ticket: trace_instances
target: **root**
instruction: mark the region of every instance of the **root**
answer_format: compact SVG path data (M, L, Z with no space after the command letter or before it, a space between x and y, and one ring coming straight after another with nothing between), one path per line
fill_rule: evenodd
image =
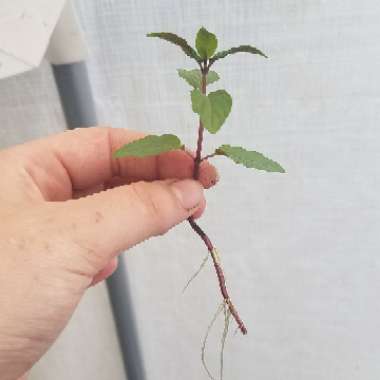
M204 267L207 262L209 258L208 254L203 260L200 266L196 272L192 275L184 287L182 291L182 295L184 293L192 282L200 273Z
M224 303L224 328L221 341L220 363L220 380L223 380L224 360L224 351L229 328L231 313L227 306Z
M216 380L212 374L208 367L205 359L206 347L207 341L211 330L218 317L223 310L225 310L225 304L224 302L219 305L208 327L205 335L203 340L201 352L201 358L202 364L210 379L212 380Z
M202 364L208 376L212 380L216 380L208 366L206 362L205 353L206 355L206 347L209 335L217 319L223 310L224 316L224 327L221 339L220 362L220 375L219 380L223 380L224 366L224 352L230 324L231 313L227 305L224 302L219 305L208 327L205 335L203 340L201 352L201 358Z

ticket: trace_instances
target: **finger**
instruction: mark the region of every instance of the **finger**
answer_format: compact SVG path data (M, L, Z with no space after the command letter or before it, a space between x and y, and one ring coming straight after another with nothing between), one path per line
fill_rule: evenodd
M200 218L204 212L206 207L206 200L203 198L199 204L197 209L192 216L196 219Z
M195 213L204 200L203 188L198 181L188 179L180 181L168 181L140 182L112 189L77 200L73 200L61 203L56 203L53 210L55 219L54 227L65 241L72 241L77 246L82 248L82 254L92 266L92 276L104 268L109 261L119 252L125 250L150 237L165 233L172 227ZM72 261L76 258L69 255L69 260Z
M127 183L123 181L118 177L119 178L115 178L115 181L111 181L106 184L108 185L98 185L87 190L80 190L75 192L73 198L73 199L77 199L100 192L104 190L109 189L127 184L130 184L130 182ZM206 200L203 198L200 203L196 211L193 215L195 219L199 218L204 212L206 208Z
M103 184L99 184L83 190L78 190L74 191L72 197L73 199L77 199L90 195L100 192L106 189L106 186Z
M28 375L29 373L28 372L26 373L21 377L17 380L27 380L28 379Z
M206 160L206 161L201 162L200 167L199 176L199 180L206 189L210 188L215 185L219 180L220 179L219 174L216 168L213 166Z
M185 151L177 151L165 153L161 155L142 158L129 157L129 158L114 159L111 154L122 145L145 136L138 132L122 129L97 127L73 130L12 148L10 152L26 165L28 170L43 194L45 199L52 200L65 200L71 198L73 191L80 190L85 190L111 180L115 177L120 177L130 182L141 180L149 181L170 178L190 178L192 175L194 163L191 157ZM206 162L202 167L202 171L208 175L201 175L201 180L207 179L203 186L209 187L216 175L215 168Z
M171 153L164 154L159 158L162 165L163 176L162 174L159 179L166 179L171 178L182 179L191 178L193 174L193 162L188 165L189 170L187 170L187 165L184 161L185 165L176 167L173 163L173 154L177 155L178 152L169 152ZM201 162L199 180L205 189L208 189L215 185L219 180L219 175L215 167L206 162ZM141 180L141 178L128 176L126 177L115 176L104 183L104 188L105 189L113 188L118 186L130 184ZM90 194L93 192L93 188L83 190L79 190L77 194ZM96 190L98 187L103 185L95 185Z
M95 285L111 276L115 271L117 269L118 263L118 258L114 257L102 270L95 275L90 285L91 286L95 286Z

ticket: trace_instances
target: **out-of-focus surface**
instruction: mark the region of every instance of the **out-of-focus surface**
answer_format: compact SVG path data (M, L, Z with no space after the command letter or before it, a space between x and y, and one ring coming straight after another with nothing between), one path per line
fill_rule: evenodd
M208 209L200 222L207 230L221 253L232 296L249 329L248 337L233 336L228 340L225 362L225 379L296 380L377 380L380 375L380 303L377 290L380 284L379 236L380 222L380 112L380 54L379 33L380 3L374 0L354 1L215 1L103 1L77 0L76 4L90 49L89 70L100 120L108 124L158 133L170 131L178 134L190 147L195 145L196 120L189 103L189 88L176 74L176 68L193 68L192 62L181 54L181 50L162 41L144 37L150 31L173 31L191 40L201 24L216 33L222 49L242 43L255 44L270 56L269 60L242 54L227 58L215 67L222 79L213 88L224 87L232 94L234 102L231 115L217 137L206 136L206 152L221 143L239 144L261 151L282 164L288 172L284 175L250 171L221 158L214 160L222 175L219 185L208 193ZM203 334L219 302L217 283L210 265L182 296L181 289L206 254L204 247L185 223L165 236L151 240L128 252L126 263L130 275L148 379L208 379L201 368L200 351ZM23 105L26 101L22 86L13 81L0 83L1 133L11 142L18 141L12 126L22 127L25 140L43 125L55 126L63 121L49 96L42 96L36 107ZM87 348L89 354L104 345L104 372L76 376L84 367L99 366L100 356L84 357L82 344L86 337L79 332L62 350L53 350L42 366L36 368L33 379L68 378L99 380L122 377L103 375L113 369L106 357L118 354L116 345L108 346L94 334ZM219 338L222 327L220 323L209 343L208 359L212 368L217 368ZM28 82L20 77L21 82L33 87L46 78L34 73ZM83 318L94 318L93 312L84 305ZM99 313L110 314L106 302Z

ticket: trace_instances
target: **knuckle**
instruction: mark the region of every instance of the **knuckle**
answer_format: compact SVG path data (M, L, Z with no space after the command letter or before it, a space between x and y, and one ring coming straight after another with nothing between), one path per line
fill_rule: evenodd
M170 209L170 205L172 201L169 193L164 185L159 183L154 184L143 182L139 182L131 184L131 190L134 197L139 205L144 216L149 222L154 235L161 235L168 231L168 210Z

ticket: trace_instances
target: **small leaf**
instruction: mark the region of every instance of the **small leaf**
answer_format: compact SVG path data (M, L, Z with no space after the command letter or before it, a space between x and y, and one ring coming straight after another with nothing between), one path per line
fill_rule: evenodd
M264 53L255 47L248 45L242 45L240 46L231 48L228 50L221 51L215 54L211 59L212 63L219 59L225 58L228 55L243 52L260 55L266 58L268 58Z
M219 90L208 94L207 96L202 94L198 89L196 89L191 92L192 107L193 111L199 115L203 125L210 133L216 133L221 127L230 113L232 105L232 97L224 90Z
M192 58L199 62L201 61L201 59L193 48L189 45L185 39L173 33L161 32L157 32L153 33L150 33L146 35L149 37L157 37L165 40L174 44L178 46L183 50L185 54L191 58Z
M208 85L213 83L219 80L220 78L217 72L213 71L209 71L206 77L206 84Z
M207 59L212 57L216 50L217 46L217 39L215 35L209 32L203 27L201 28L200 28L197 34L195 44L196 44L196 48L200 57L203 59Z
M170 134L165 134L160 136L153 135L149 135L141 139L137 140L125 145L113 153L113 157L117 158L129 156L132 157L143 157L148 156L157 155L161 153L170 151L182 148L181 142L177 136Z
M199 88L201 87L202 75L200 70L198 69L188 70L182 69L178 69L178 74L181 78L185 79L188 84L194 88ZM207 85L214 83L215 81L219 80L219 75L214 71L209 71L206 77L206 81Z
M258 152L254 151L249 151L241 147L235 147L228 145L223 145L216 149L215 154L219 155L223 155L229 158L238 164L241 164L248 168L254 168L259 170L263 170L269 172L276 172L285 173L285 170L276 162L266 157L262 154Z

